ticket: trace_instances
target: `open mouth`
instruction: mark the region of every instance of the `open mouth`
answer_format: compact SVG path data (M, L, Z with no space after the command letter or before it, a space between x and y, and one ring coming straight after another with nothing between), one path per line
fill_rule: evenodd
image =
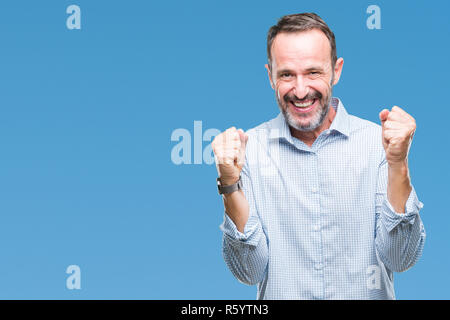
M300 113L305 113L310 111L315 107L317 100L318 99L308 99L310 100L298 101L291 101L289 102L295 111L296 111Z

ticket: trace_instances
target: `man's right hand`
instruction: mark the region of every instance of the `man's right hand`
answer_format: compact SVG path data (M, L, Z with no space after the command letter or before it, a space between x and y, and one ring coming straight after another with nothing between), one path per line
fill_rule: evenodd
M235 184L239 179L242 168L245 162L245 152L248 136L242 129L237 129L232 127L216 136L212 143L212 148L215 155L216 165L221 183L223 186Z

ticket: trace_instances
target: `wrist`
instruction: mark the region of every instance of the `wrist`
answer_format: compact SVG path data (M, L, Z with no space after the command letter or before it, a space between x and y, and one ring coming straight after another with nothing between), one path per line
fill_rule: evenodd
M389 162L388 160L388 166L389 170L402 171L407 171L408 169L408 162L406 158L405 160L399 161L394 161L396 162L391 161Z
M392 180L397 182L398 183L408 184L410 183L409 170L407 161L406 160L401 162L389 163L388 166L388 174L389 180Z

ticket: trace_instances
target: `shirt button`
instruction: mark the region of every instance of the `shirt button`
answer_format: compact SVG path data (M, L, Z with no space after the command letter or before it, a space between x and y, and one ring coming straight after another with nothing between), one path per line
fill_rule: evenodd
M315 264L314 268L317 270L321 270L323 267L324 266L320 263L316 263L318 264Z
M313 227L313 231L319 231L320 230L320 226L318 225L314 225Z
M311 189L312 193L317 193L318 192L318 188L314 187Z

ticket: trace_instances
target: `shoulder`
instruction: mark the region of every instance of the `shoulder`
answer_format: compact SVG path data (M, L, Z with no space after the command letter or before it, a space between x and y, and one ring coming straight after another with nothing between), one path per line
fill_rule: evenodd
M360 151L364 150L369 155L373 156L379 160L383 158L384 152L382 141L382 128L380 124L353 115L349 115L349 121L350 131L349 135L353 145Z
M246 156L247 164L251 167L253 163L257 166L261 165L261 161L266 161L270 158L274 151L273 148L277 147L278 143L278 139L273 139L280 135L280 116L276 117L247 130L246 133L248 135L248 139L246 147Z
M381 125L378 124L369 120L364 119L356 116L354 115L349 115L349 119L350 131L351 134L374 134L376 135L381 134Z
M279 119L279 116L277 116L258 125L254 127L247 130L247 134L251 135L255 135L257 132L264 131L269 131L277 126L277 123Z
M365 144L372 145L374 144L379 147L382 147L382 130L381 125L378 124L369 120L364 119L353 115L349 115L349 134L352 140L356 142L357 141L364 142Z
M278 130L280 129L280 116L276 116L278 117L273 118L247 130L246 133L247 134L249 138L248 143L253 143L257 141L267 140L272 135Z

